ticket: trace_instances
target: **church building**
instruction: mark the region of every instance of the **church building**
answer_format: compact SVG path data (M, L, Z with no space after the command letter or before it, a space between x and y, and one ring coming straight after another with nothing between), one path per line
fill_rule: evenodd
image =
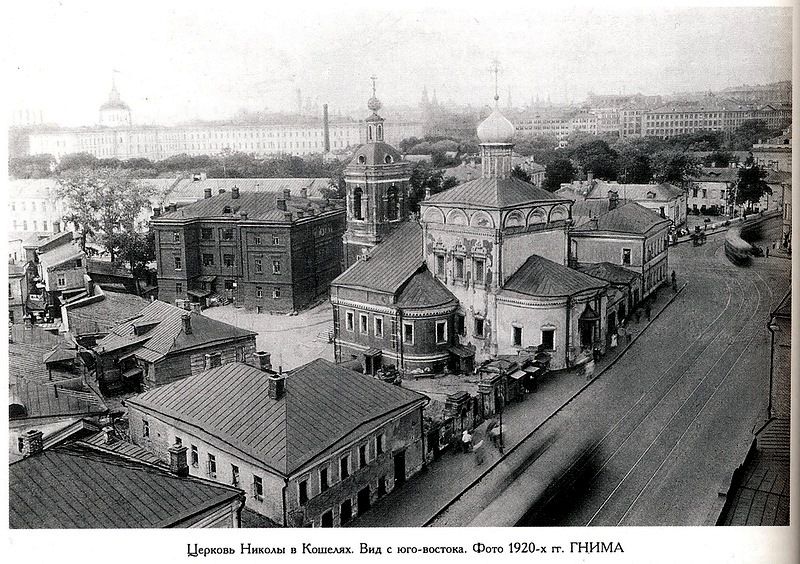
M607 282L568 267L572 202L510 175L514 127L497 108L478 127L482 160L481 176L421 201L419 221L398 216L395 232L358 254L354 263L331 284L331 299L334 310L335 354L338 362L361 358L367 370L392 363L402 371L442 371L446 366L459 371L477 361L538 347L552 354L551 369L568 368L579 356L594 349L605 350L606 332ZM385 195L365 182L356 183L350 174L348 181L348 232L344 236L345 246L355 239L357 220L351 222L355 193L365 185L371 202L389 201ZM372 164L372 175L392 174L395 161ZM405 201L408 182L401 182L399 173L391 185L398 188L397 201ZM357 152L354 160L376 152L368 143ZM376 216L388 227L386 216ZM384 150L394 159L394 150ZM378 312L384 320L374 321Z

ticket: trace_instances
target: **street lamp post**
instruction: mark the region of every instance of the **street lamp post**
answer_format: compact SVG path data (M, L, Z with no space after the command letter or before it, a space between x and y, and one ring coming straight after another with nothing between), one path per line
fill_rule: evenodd
M769 380L768 415L768 419L772 419L773 376L774 366L774 353L775 331L778 330L778 326L771 320L767 327L771 335L770 357Z

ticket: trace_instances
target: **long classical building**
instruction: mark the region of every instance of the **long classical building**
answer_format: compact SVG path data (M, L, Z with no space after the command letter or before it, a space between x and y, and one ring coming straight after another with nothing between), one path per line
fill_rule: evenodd
M282 192L242 192L235 185L231 190L212 195L211 188L205 188L205 199L178 209L170 207L168 212L152 219L151 226L155 233L156 258L160 299L173 303L177 300L202 301L215 294L244 307L260 312L290 312L304 307L327 294L329 283L341 272L342 250L341 240L345 224L345 210L337 203L294 195L287 189Z
M362 357L367 370L390 364L404 371L440 371L446 366L457 367L465 356L478 361L501 354L513 354L535 346L552 353L552 368L566 368L589 350L605 350L607 290L609 283L569 268L569 231L572 202L511 176L514 127L497 109L477 127L482 152L481 176L421 201L419 225L414 220L404 221L331 284L336 358L340 362ZM379 200L378 184L365 183L368 200ZM348 188L348 213L352 215L354 191ZM375 171L394 163L374 161ZM383 216L373 220L387 222Z

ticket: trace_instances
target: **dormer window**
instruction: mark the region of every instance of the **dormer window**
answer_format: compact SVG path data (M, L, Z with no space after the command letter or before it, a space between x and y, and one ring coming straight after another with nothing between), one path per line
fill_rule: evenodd
M393 160L392 156L387 154L384 159L384 161L386 164L390 164L394 161Z
M366 162L366 157L363 155L359 155L358 159L358 163L361 164L365 164Z
M225 214L229 214L232 213L232 210L230 206L225 206L223 209L223 213Z

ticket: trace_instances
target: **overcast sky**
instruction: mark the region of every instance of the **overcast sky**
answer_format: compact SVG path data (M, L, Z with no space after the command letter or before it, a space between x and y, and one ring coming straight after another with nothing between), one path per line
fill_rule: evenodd
M42 110L47 120L66 125L88 125L97 122L97 108L107 97L114 68L122 98L131 106L136 123L165 123L194 118L221 119L241 108L292 111L296 105L296 92L346 111L363 109L370 94L370 74L378 75L378 95L386 106L417 103L424 85L442 100L476 104L491 102L494 82L488 70L493 57L501 61L500 87L504 102L509 87L515 104L521 105L535 95L555 101L584 99L587 92L664 94L791 79L791 12L789 8L704 8L640 9L634 5L594 8L589 4L544 10L525 3L480 2L439 3L440 8L427 8L415 3L286 2L279 11L270 2L200 1L187 2L138 0L129 2L44 1L15 2L8 17L10 85L9 109ZM399 8L374 9L391 4Z

